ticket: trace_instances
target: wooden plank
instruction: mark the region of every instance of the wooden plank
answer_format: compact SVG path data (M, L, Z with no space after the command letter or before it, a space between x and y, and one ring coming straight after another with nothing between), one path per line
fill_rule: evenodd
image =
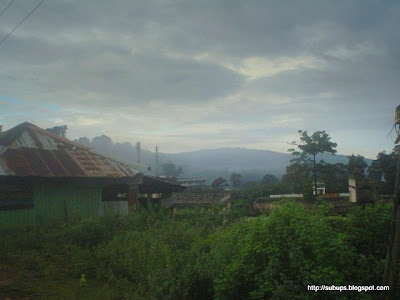
M137 207L138 195L138 185L130 185L128 188L128 210L129 214L133 214Z

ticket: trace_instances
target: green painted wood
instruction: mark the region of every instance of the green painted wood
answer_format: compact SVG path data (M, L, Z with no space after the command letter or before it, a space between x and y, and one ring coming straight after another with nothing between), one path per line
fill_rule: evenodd
M106 216L108 217L117 215L115 205L118 202L111 201L107 201L105 202L104 203L104 216Z
M91 187L74 184L65 185L59 184L48 184L44 183L35 185L33 194L34 200L34 207L29 209L0 210L0 226L9 226L33 224L55 221L58 222L72 222L88 218L94 218L99 216L99 205L102 199L102 191L101 187Z

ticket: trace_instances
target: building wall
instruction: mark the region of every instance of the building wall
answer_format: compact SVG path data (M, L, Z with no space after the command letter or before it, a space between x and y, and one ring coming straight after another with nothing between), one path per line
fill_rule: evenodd
M94 186L93 187L74 184L50 184L42 183L34 185L33 192L33 208L16 209L0 210L0 226L9 226L33 224L44 222L55 221L70 222L85 218L90 218L99 216L99 210L102 199L102 188Z
M350 202L357 202L357 186L356 179L354 178L349 178L349 198Z
M99 215L108 217L113 216L127 216L129 212L128 203L127 201L110 201L106 202L101 202L99 208Z

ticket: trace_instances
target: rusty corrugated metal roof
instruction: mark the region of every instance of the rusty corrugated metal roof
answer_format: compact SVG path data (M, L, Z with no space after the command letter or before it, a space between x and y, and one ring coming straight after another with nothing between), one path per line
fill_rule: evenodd
M119 161L113 158L109 157L90 151L90 148L48 132L32 124L25 122L5 132L0 135L0 175L55 177L111 177L116 178L127 177L131 177L144 171L143 166L136 165Z

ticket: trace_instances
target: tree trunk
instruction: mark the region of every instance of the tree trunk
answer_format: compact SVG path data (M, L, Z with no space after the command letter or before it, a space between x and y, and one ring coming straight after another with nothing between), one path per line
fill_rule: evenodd
M313 155L313 169L314 185L315 197L317 197L317 181L316 166L316 155Z

